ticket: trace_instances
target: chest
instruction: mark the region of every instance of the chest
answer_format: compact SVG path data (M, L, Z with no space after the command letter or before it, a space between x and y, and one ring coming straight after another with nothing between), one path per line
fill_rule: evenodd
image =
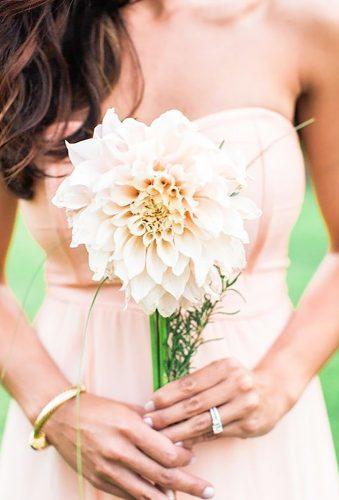
M258 105L275 109L292 118L298 89L298 48L293 36L288 36L285 29L276 24L266 16L260 14L240 20L198 20L187 15L167 23L140 25L136 22L130 26L130 33L140 68L136 69L134 59L128 49L123 59L123 69L119 84L107 101L107 106L115 106L121 115L127 115L137 100L138 85L141 98L135 114L140 120L149 121L161 112L171 108L179 108L189 116L195 118L226 108Z

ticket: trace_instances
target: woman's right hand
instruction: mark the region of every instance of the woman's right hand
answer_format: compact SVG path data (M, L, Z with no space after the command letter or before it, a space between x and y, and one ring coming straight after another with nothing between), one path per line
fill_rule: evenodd
M138 410L114 401L84 392L80 397L80 421L83 476L96 488L122 498L161 500L168 499L164 491L168 490L181 491L202 498L212 498L214 490L210 484L203 480L195 477L180 468L190 464L192 453L181 446L176 446L167 438L144 423L141 414ZM59 408L45 425L46 436L68 463L76 470L76 446L77 422L76 401L72 399Z

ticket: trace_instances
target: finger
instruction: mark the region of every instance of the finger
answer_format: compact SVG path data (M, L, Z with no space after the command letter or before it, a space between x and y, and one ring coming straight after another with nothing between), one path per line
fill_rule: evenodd
M184 446L191 447L200 443L205 442L213 441L217 439L221 436L226 437L230 437L245 438L250 437L250 426L252 430L255 424L245 424L240 420L231 423L225 426L222 434L215 435L211 432L188 440L184 442Z
M243 370L239 370L238 376L234 376L225 380L211 388L164 409L159 410L144 416L144 419L152 423L152 427L156 429L162 429L171 425L208 411L212 406L220 406L230 401L239 394L247 392L253 388L254 382L252 377L248 373L243 374Z
M133 500L133 497L126 492L124 492L116 487L112 485L113 484L109 482L104 480L97 480L91 483L93 484L93 485L96 489L122 499Z
M101 467L100 475L106 485L112 484L114 488L116 486L125 494L129 494L128 498L143 498L151 500L169 500L165 493L161 491L155 486L150 483L133 472L115 463L114 466L110 462L106 461Z
M192 459L193 455L191 451L181 446L177 446L168 438L145 424L140 420L140 426L136 426L135 429L130 429L128 437L132 442L138 448L151 458L160 464L168 468L180 467L188 465Z
M154 393L152 398L144 407L146 412L152 412L158 409L165 408L185 399L201 392L219 383L230 375L233 370L239 367L239 362L230 357L226 359L218 360L203 368L178 380L168 384Z
M193 447L198 444L205 442L208 442L217 440L220 436L221 435L217 435L213 434L213 431L210 431L210 432L194 438L184 441L184 445L188 447Z
M210 490L212 492L212 486L211 484L184 471L177 468L172 468L170 469L163 467L146 456L138 450L136 449L129 452L127 457L124 460L128 467L151 482L161 486L166 490L180 491L201 498L212 498L206 496Z
M244 438L255 437L260 436L266 433L272 429L263 428L260 424L260 420L255 416L253 416L237 421L225 426L223 434L228 437L239 437Z
M210 412L206 412L193 417L188 420L167 428L162 431L163 434L173 441L185 441L210 433L212 429L212 422ZM236 399L227 404L220 406L218 409L223 425L226 426L234 421L247 417L257 408L259 403L257 394L253 391Z
M143 416L145 412L144 408L142 406L126 403L124 404L133 411L141 416Z

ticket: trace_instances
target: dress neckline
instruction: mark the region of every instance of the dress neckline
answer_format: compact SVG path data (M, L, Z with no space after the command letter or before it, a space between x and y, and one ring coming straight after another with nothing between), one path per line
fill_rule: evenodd
M224 117L229 117L237 115L244 115L253 113L260 114L272 117L279 120L295 130L295 126L292 121L282 113L278 111L273 110L269 108L258 106L246 106L242 107L227 108L219 111L213 112L191 120L191 122L197 124L223 118Z
M211 122L212 123L216 120L220 120L223 118L230 118L234 116L241 115L253 114L266 116L274 118L282 123L286 125L291 129L296 132L296 128L291 119L290 119L280 112L263 106L239 106L241 107L227 108L223 109L219 111L212 112L197 118L191 118L187 117L191 123L199 125L205 123ZM76 125L81 124L81 120L74 120L70 120L69 125ZM59 124L53 124L49 130L54 130ZM45 136L49 137L50 133Z

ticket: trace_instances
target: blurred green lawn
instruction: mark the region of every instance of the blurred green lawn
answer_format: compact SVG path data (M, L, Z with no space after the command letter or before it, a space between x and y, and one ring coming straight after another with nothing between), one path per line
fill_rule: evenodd
M327 248L327 239L325 231L310 189L308 189L302 213L292 235L290 248L291 264L288 275L288 280L290 292L293 302L297 303L300 296ZM39 248L32 242L19 217L14 239L12 244L8 266L8 278L10 284L20 301L23 301L28 288L36 269L40 267L43 260L43 255ZM338 456L339 460L339 353L327 365L321 373L322 382ZM44 288L42 271L40 268L25 304L25 309L30 319L34 316L44 295ZM0 394L0 437L2 432L8 401L8 397L3 390Z

